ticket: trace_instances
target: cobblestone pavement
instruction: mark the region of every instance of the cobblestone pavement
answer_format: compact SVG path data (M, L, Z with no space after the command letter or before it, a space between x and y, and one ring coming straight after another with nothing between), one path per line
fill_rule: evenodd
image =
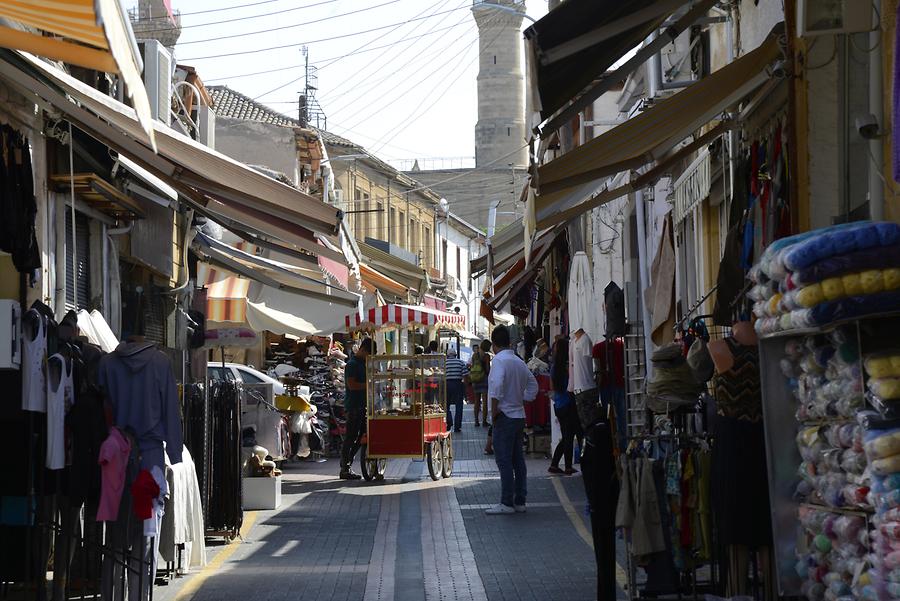
M227 545L209 546L210 565L203 570L155 589L156 601L255 601L304 600L441 601L462 600L483 601L544 600L589 601L595 599L595 570L581 477L552 477L547 474L548 459L529 455L528 513L508 516L485 516L484 509L499 500L499 476L493 458L482 455L487 430L474 427L471 410L467 405L463 432L454 435L455 465L453 478L431 482L423 461L389 460L385 483L345 482L337 479L338 461L290 463L285 466L282 507L274 511L248 512L242 539ZM620 595L624 574L619 569Z

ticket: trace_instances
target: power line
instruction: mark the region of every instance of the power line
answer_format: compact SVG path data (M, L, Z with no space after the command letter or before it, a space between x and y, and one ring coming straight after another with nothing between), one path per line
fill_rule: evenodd
M399 2L400 0L389 0L382 3L347 12L329 16L305 22L249 32L245 32L192 41L180 42L180 46L230 39L279 31L323 22L339 18L357 14Z
M184 61L192 61L203 60L253 54L275 50L305 46L311 44L330 41L347 38L383 30L400 25L435 16L443 13L436 13L427 17L412 18L398 23L394 23L369 29L315 40L310 40L298 43L275 46L264 48L212 55L200 57L189 57L182 60ZM458 8L449 10L460 10Z
M318 69L319 71L330 66L352 54L362 50L373 43L376 39L375 37L349 53L331 60ZM261 98L291 85L297 82L305 77L305 74L297 78L276 87L254 98L254 99ZM393 30L386 35L388 35L403 26L405 23L398 24ZM419 17L422 13L421 13L415 17Z
M173 31L223 24L276 15L333 3L339 0L322 0L315 3L272 12L246 16L218 21L188 25L177 27L170 27L144 31L143 33L165 33ZM199 14L221 10L230 10L237 7L231 7L229 8L215 9L208 11L202 11L191 13L180 13L180 16ZM267 2L260 2L258 3L243 5L242 7L254 6L258 4L263 4Z
M330 57L326 59L321 59L326 65L319 67L319 71L342 59L359 54L366 53L381 49L388 48L404 41L421 38L443 32L458 26L463 23L457 23L457 24L433 30L425 34L421 34L404 40L400 40L366 49L362 49L365 45L356 50L334 57ZM299 64L288 66L241 74L205 79L208 83L261 75L290 70L293 69L301 68L305 65ZM302 76L299 78L291 81L283 87L301 80ZM297 101L292 100L290 101L278 101L293 103Z
M348 76L337 86L325 93L323 99L328 97L334 94L349 82L354 82L354 78L370 66L375 62L389 53L391 50L390 48L380 53L367 63ZM430 10L438 10L446 5L451 0L442 0L433 4L423 12L416 16L420 16ZM398 41L398 43L403 41L418 29L425 24L425 21L420 21ZM433 25L431 29L437 27L447 16L446 14L442 19ZM388 62L385 61L382 66L375 70L376 74ZM402 24L387 34L389 35L401 27ZM372 73L368 73L365 78L371 77Z

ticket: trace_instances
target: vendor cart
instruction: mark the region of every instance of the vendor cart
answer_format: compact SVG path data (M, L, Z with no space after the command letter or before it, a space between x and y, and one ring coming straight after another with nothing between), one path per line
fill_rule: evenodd
M367 434L361 447L361 465L363 477L367 480L383 477L388 458L424 458L433 481L451 476L453 468L452 434L446 427L446 399L445 354L429 355L384 355L370 356L367 360Z

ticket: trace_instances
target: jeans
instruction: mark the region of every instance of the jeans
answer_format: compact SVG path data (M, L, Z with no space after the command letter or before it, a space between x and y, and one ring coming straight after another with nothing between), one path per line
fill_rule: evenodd
M462 380L447 380L447 400L446 415L447 429L455 428L456 430L460 430L462 426L462 421L464 394L464 390ZM455 416L451 414L451 406L455 407Z
M561 459L565 457L565 466L567 469L572 467L574 443L576 438L581 439L582 433L576 408L573 401L568 404L558 409L554 409L556 416L560 423L561 435L560 441L557 445L552 458L551 465L558 468Z
M359 448L361 435L365 432L366 426L366 408L353 408L346 411L346 431L341 450L341 470L344 471L350 470L355 456Z
M501 503L506 506L525 505L527 493L527 473L523 445L523 439L525 423L524 418L510 418L499 412L493 423L493 445L496 463L500 472L501 486Z

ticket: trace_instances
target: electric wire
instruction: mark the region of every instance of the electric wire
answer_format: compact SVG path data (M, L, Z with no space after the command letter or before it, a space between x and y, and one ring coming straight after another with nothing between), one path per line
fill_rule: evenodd
M430 69L425 76L410 84L408 84L396 94L392 96L372 111L367 112L364 116L349 124L345 127L352 129L381 112L385 106L390 106L404 96L408 94L410 90L415 90L425 82L437 75L442 74L444 68L462 55L470 50L472 46L471 41L458 52L442 63L440 66ZM450 47L457 42L462 36L450 43ZM459 63L449 70L454 73ZM339 112L344 109L339 109L334 112Z
M198 40L192 40L178 43L182 46L243 37L285 30L319 23L339 18L353 15L383 7L384 6L394 4L402 0L387 0L387 1L344 13L329 16L301 23L286 25L260 30L220 36Z
M332 60L331 59L318 69L319 71L330 66L335 63L344 58L362 50L373 43L378 38L374 38L348 53ZM256 98L260 98L280 90L293 84L305 78L305 73L298 77L276 87L256 97ZM403 26L404 24L398 25L386 35L389 35ZM419 17L422 13L415 15Z
M357 31L329 37L295 43L255 49L197 57L186 57L183 61L192 61L205 60L261 53L275 50L305 46L312 44L331 41L353 37L365 34L384 30L399 25L417 21L426 18L430 18L442 13L436 13L427 17L412 18L397 23L393 23L365 30ZM460 9L448 9L454 11Z
M170 27L144 31L141 33L164 33L173 31L224 24L277 15L295 11L333 3L339 0L323 0L315 3L272 12L253 15L249 15L218 21L188 25L184 25L179 27ZM199 14L210 11L201 11L196 13L179 13L180 16ZM254 6L254 4L244 5L245 6ZM230 10L222 8L221 10Z
M344 96L343 101L334 106L329 106L329 112L336 115L353 106L360 101L370 96L372 91L381 83L406 69L415 65L413 61L401 62L399 67L385 76L373 82L369 82L369 85L363 84L351 93L355 94L348 99ZM384 101L377 111L369 113L369 116L378 112L384 107L396 102L404 95L414 90L425 81L441 73L442 69L459 55L459 52L437 67L429 68L425 77L412 84L405 84L403 88L399 88L400 94L393 95L390 100ZM425 55L419 55L415 58L419 60L435 55L442 55L448 52L461 40L473 32L471 27L442 47ZM477 42L477 37L473 40L468 40L460 52L465 52L470 48L473 42ZM355 125L350 125L347 127L352 129Z
M336 86L327 91L321 100L332 96L349 84L353 85L354 89L358 89L361 84L383 69L391 62L390 58L383 60L381 64L371 72L367 73L361 81L354 79L380 59L387 57L398 46L393 46L378 54L365 64L348 76ZM427 21L420 21L408 32L401 38L398 44L408 40L407 39L410 35L426 24ZM426 10L439 10L448 4L451 0L442 0L435 3ZM445 15L440 20L433 24L429 31L433 30L446 19L449 15ZM417 44L417 41L407 46L405 50L409 50ZM398 29L403 26L398 26Z

